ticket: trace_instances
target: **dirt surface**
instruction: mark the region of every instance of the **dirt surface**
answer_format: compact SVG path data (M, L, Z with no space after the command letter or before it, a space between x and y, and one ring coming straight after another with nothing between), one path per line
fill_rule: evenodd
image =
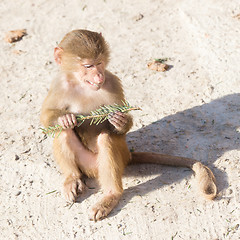
M198 239L205 240L226 239L237 240L240 236L240 186L239 182L240 172L239 158L240 154L240 23L240 6L238 0L199 0L185 1L138 0L128 1L46 0L0 0L0 53L1 98L0 111L1 120L0 132L0 238L6 240L18 239L27 240L36 239L62 240L70 239L145 240ZM121 78L124 86L127 100L133 105L141 107L143 111L134 111L134 127L128 135L129 147L139 151L153 151L198 159L211 168L216 176L219 193L215 201L206 201L199 195L193 174L188 169L149 165L131 166L127 168L123 180L125 192L119 204L106 220L95 223L88 220L88 209L102 196L95 181L88 180L89 190L72 206L67 205L61 192L63 179L54 161L51 148L52 140L41 134L39 116L42 102L47 93L51 80L57 74L57 67L53 58L53 49L67 32L81 28L101 32L112 48L111 61L108 69ZM147 62L160 58L168 58L167 64L171 66L166 72L159 72L148 69ZM26 28L27 34L19 41L11 44L4 41L7 31Z

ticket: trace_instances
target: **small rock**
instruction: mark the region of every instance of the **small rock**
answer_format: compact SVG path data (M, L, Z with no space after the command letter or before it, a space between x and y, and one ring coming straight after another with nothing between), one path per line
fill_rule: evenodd
M25 154L31 151L31 148L28 149L21 153L24 154Z
M235 18L239 20L240 20L240 14L238 14L232 17Z
M20 55L24 52L21 50L13 50L12 52L17 55Z
M232 189L227 189L226 193L228 194L226 195L230 195L234 192L233 191Z
M18 191L15 195L15 196L19 196L21 193L21 191Z
M140 14L134 17L135 22L136 21L139 21L144 18L144 15L140 13Z

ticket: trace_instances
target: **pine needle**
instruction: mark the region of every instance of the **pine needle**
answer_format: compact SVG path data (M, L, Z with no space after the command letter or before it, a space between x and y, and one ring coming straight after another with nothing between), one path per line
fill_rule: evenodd
M117 104L111 105L106 105L102 106L98 109L90 112L90 114L86 116L82 115L76 115L76 118L78 123L78 127L82 125L85 121L86 120L91 120L90 125L94 124L95 125L101 124L102 123L108 119L111 116L109 115L118 111L119 112L126 113L133 110L142 110L138 107L134 107L130 105L127 101L122 101L122 105ZM56 126L50 126L46 128L41 128L42 132L47 135L50 136L55 137L55 134L58 133L58 137L59 136L63 128L59 125L54 125Z

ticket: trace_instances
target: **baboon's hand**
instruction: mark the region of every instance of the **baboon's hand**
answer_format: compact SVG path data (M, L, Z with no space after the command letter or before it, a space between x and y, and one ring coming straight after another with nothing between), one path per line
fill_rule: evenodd
M64 128L62 129L75 128L73 127L77 126L77 120L75 115L73 114L65 114L67 115L60 116L58 119L58 124Z
M116 129L117 130L121 132L124 128L128 122L128 116L124 113L120 112L117 112L110 114L109 119L109 121Z

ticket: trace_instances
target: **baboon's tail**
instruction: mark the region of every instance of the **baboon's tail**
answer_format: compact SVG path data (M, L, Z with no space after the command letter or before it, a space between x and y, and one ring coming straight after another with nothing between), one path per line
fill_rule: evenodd
M132 158L131 161L132 164L139 163L148 163L166 165L170 166L183 167L187 167L191 169L195 172L196 179L197 179L200 190L204 196L206 198L211 200L215 198L217 194L216 180L212 172L209 168L198 161L188 158L173 156L155 153L149 152L135 152L131 153Z

